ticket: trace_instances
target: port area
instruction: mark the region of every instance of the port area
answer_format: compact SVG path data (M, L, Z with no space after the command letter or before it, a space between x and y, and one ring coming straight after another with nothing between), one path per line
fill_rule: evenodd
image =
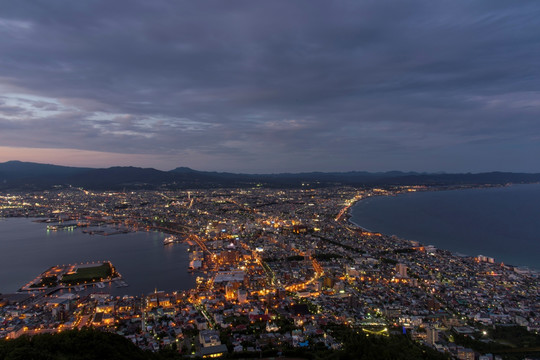
M168 245L176 243L181 243L185 241L186 240L176 235L170 235L166 237L163 242L164 245Z
M73 231L77 229L82 229L81 232L86 234L107 236L121 234L126 234L137 230L136 228L130 229L127 225L119 224L114 222L91 218L86 220L80 220L72 218L62 219L49 218L45 219L41 219L33 220L33 222L47 224L47 232L54 232L62 230L65 231Z
M61 289L73 289L79 292L88 286L96 286L99 288L104 288L106 283L113 283L118 287L128 286L121 276L116 270L110 261L99 261L93 262L53 266L22 287L19 292L29 292L44 291L51 293Z

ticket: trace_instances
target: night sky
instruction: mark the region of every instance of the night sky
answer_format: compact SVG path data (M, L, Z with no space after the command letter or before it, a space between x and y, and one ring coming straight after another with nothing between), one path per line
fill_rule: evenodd
M463 172L502 171L540 172L540 4L539 0L365 1L287 1L160 1L152 0L130 1L6 1L0 1L0 161L19 160L68 165L101 167L131 165L169 170L182 165L195 169L255 173L318 171L385 170Z

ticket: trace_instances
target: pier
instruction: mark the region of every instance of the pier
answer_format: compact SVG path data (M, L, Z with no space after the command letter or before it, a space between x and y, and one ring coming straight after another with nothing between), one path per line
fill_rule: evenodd
M76 291L82 291L86 286L95 285L99 288L104 288L106 282L121 281L122 286L128 286L123 280L121 276L116 270L110 261L100 261L98 262L73 264L65 265L57 265L50 268L22 287L19 291L24 292L42 292L51 294L61 289L73 289Z

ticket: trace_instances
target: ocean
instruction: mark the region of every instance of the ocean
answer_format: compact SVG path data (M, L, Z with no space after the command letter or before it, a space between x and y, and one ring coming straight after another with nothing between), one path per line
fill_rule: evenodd
M105 290L115 295L140 295L149 293L155 290L173 291L191 289L195 284L195 277L188 272L189 256L186 244L181 243L164 246L163 241L166 235L160 232L137 232L107 236L83 234L80 229L70 230L47 231L47 224L32 222L33 219L21 218L0 219L0 293L16 292L22 286L50 267L56 265L98 261L110 261L128 284L128 287L116 288L111 284Z
M425 245L431 245L457 253L471 256L482 255L493 257L498 262L540 270L540 184L520 184L505 187L407 193L396 196L380 196L368 198L355 204L351 211L351 221L366 229L421 242Z

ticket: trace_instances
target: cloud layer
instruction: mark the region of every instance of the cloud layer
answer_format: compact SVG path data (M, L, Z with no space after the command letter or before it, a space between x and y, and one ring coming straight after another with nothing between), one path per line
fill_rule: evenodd
M536 154L540 154L540 36L540 4L536 1L325 1L102 1L82 2L45 0L3 5L0 14L0 146L7 148L34 148L38 160L41 148L56 149L49 163L75 161L67 149L104 154L133 165L167 168L190 166L197 169L254 172L357 170L484 171L491 170L540 171Z

